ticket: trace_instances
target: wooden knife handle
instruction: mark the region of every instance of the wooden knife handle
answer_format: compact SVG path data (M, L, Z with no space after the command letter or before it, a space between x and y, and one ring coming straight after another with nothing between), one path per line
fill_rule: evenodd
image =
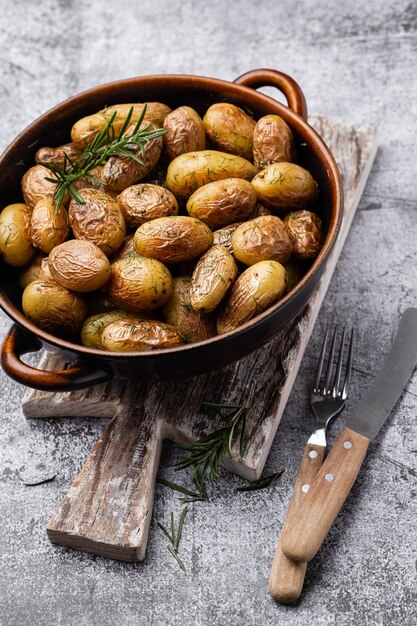
M329 453L307 493L302 493L302 503L294 510L294 514L288 515L287 522L281 538L282 550L288 558L298 562L305 562L311 560L317 553L335 519L348 495L358 474L369 445L369 439L345 427Z
M269 583L269 591L272 597L279 602L284 603L292 603L298 599L302 591L307 565L307 563L295 562L287 558L282 551L280 542L279 541L270 572ZM310 486L317 474L323 462L325 455L325 447L309 444L307 444L303 456L295 484L284 527L284 531L287 527L289 519L296 519L298 515L297 510L300 505L304 506L304 501L303 497L305 494L303 490Z

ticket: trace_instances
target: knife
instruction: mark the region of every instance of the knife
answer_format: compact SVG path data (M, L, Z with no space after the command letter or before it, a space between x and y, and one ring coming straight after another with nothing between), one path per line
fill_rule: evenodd
M281 538L281 548L286 557L294 561L304 563L314 558L348 495L358 474L370 443L377 435L387 419L401 394L417 363L417 308L408 308L402 316L397 333L391 348L378 375L363 396L310 486L303 494L301 503L287 519L287 523Z

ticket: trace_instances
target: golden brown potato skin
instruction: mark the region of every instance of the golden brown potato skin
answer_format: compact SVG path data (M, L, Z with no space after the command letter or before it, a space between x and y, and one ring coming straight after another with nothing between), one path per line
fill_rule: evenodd
M121 191L141 180L150 173L157 163L161 154L163 143L162 135L149 140L143 145L144 153L138 147L134 154L142 161L140 162L128 157L111 156L102 169L101 177L104 183L116 191ZM157 129L156 125L147 123L146 121L142 123L140 128L144 128ZM127 129L125 134L128 135L132 133L134 129L134 124Z
M109 280L111 273L111 266L105 254L96 245L89 241L73 239L55 247L50 253L48 263L51 274L54 280L68 289L78 292L88 292L97 290L101 287Z
M48 266L48 257L44 256L45 255L38 253L29 265L23 268L19 275L19 283L20 287L24 290L28 284L36 280L48 280L52 279Z
M187 106L182 106L169 113L165 119L163 127L167 131L163 138L164 146L167 157L170 161L182 154L205 149L205 131L202 119L195 110Z
M232 236L235 231L243 222L238 222L229 225L221 229L217 230L213 232L213 245L222 245L227 249L229 253L233 255Z
M98 133L102 131L110 120L115 111L117 114L112 124L116 134L120 131L128 115L131 108L133 108L133 112L130 122L135 125L138 122L142 113L145 103L139 103L127 104L123 103L110 106L92 115L82 118L75 123L71 131L71 137L73 142L82 149L92 142ZM156 102L148 102L146 112L144 119L155 124L161 128L165 118L171 110L167 105Z
M166 185L176 197L184 199L189 197L198 188L211 182L228 178L240 178L251 181L256 172L255 167L247 160L242 157L214 150L202 150L181 155L173 160L169 165L167 172Z
M314 203L318 196L318 189L317 184L309 172L300 166L292 163L281 162L270 165L260 172L253 178L252 183L257 193L260 202L270 208L277 210L292 210L303 209Z
M286 271L287 281L287 292L293 289L298 283L301 280L303 273L299 263L293 256L285 263L283 265Z
M235 279L237 274L237 267L232 255L227 250L224 246L217 245L210 248L201 258L198 262L192 275L191 302L192 306L195 311L210 313L218 306L225 296Z
M241 156L248 160L252 160L252 148L253 134L255 126L255 121L241 109L235 105L228 103L216 103L209 107L203 119L203 122L209 139L215 146L224 151Z
M163 305L170 298L173 286L172 277L169 271L163 264L156 260L135 255L131 255L112 264L112 273L108 288L108 294L112 302L119 308L133 312L141 312L155 309Z
M134 234L129 234L131 235L126 236L122 244L116 253L112 258L113 263L114 262L127 257L133 254L133 255L137 254L134 248Z
M190 216L200 219L211 228L219 228L225 226L234 222L246 219L251 215L255 207L257 199L256 192L250 183L244 179L236 178L229 178L206 184L195 191L188 200L186 205L187 211Z
M53 281L37 280L29 284L24 290L22 298L22 306L24 314L35 324L41 328L56 335L64 337L77 335L81 328L87 313L85 302L81 296L70 291Z
M45 179L45 177L53 177L52 173L44 166L39 164L28 169L22 178L22 192L25 203L30 209L34 208L38 201L44 198L52 198L56 189L56 184ZM63 204L66 205L69 197L65 196Z
M46 164L53 163L61 167L64 165L65 153L73 163L81 154L82 150L72 142L54 148L52 147L43 147L39 148L35 155L35 161L39 164Z
M284 267L276 261L262 261L250 267L238 277L232 288L226 306L219 314L216 331L220 334L233 330L261 313L279 299L286 290L286 273Z
M213 236L209 228L201 221L191 217L181 216L174 216L161 218L145 223L138 228L134 236L134 245L138 255L155 259L164 263L177 263L195 258L207 250L212 245Z
M255 126L253 134L253 152L254 162L257 168L261 170L274 163L281 162L294 162L296 158L296 154L295 141L291 129L281 117L271 114L263 117L258 120Z
M117 200L126 221L130 226L137 227L146 222L155 219L168 216L177 215L179 210L178 203L174 195L168 190L163 187L157 185L145 183L128 187L118 195Z
M292 240L284 223L278 216L262 216L248 221L244 223L235 230L232 236L232 245L235 258L247 265L253 265L259 261L272 260L284 263L288 260L293 250Z
M30 262L35 254L30 235L30 229L31 209L26 205L22 203L17 203L6 206L0 213L0 254L7 263L15 267L20 267L24 266Z
M191 303L191 277L187 276L174 277L172 295L163 308L164 317L167 323L175 327L187 342L194 342L204 340L215 335L215 325L212 317L193 310Z
M48 255L54 247L62 243L68 239L70 232L69 220L67 210L61 205L57 214L56 207L51 198L43 198L36 203L31 216L31 237L33 245Z
M84 201L83 205L72 198L69 209L69 219L74 235L78 239L84 239L90 241L95 244L108 256L117 251L123 242L126 233L124 219L120 209L116 201L106 194L98 190L90 188L84 188L78 192Z
M133 321L125 321L121 320L108 324L102 334L102 342L104 349L112 351L144 351L176 347L183 344L183 338L173 326L159 321L150 321L146 320L137 322Z
M111 323L122 320L127 321L131 320L138 321L144 318L139 315L120 310L114 310L97 314L91 316L86 319L81 330L81 343L88 348L99 349L104 349L102 342L102 334L105 328Z
M318 215L312 212L304 210L291 213L286 216L284 221L287 228L293 241L294 249L294 254L301 259L313 259L318 255L323 243L323 229L321 220Z

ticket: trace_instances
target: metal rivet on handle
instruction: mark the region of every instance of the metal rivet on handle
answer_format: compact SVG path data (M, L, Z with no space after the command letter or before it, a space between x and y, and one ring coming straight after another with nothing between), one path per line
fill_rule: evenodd
M350 441L346 441L343 443L343 447L346 449L351 449L353 444Z
M306 493L309 491L310 487L310 485L306 484L304 484L301 489L302 489L303 492Z
M329 482L331 482L335 479L334 478L333 474L329 474L331 473L325 475L325 480Z
M309 456L312 460L313 459L317 458L318 454L318 452L314 450L312 450L309 452Z

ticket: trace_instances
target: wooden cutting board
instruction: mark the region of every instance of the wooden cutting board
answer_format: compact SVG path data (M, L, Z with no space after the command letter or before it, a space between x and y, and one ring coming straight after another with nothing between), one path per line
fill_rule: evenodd
M23 401L23 412L27 418L76 417L107 417L112 418L94 447L87 461L47 525L47 534L52 543L120 560L139 561L144 559L153 504L155 479L158 468L163 439L169 439L177 443L191 442L205 436L220 426L219 422L201 408L202 401L230 404L245 404L251 394L247 425L247 445L243 456L235 449L231 458L225 458L224 466L242 477L253 480L261 475L313 327L349 230L376 153L376 131L371 128L359 129L318 116L310 121L331 149L340 167L344 184L345 210L341 231L319 286L301 315L262 348L242 360L214 373L174 382L131 382L117 380L82 391L56 394L30 390L26 392ZM38 366L44 369L60 369L66 365L61 356L44 353Z

